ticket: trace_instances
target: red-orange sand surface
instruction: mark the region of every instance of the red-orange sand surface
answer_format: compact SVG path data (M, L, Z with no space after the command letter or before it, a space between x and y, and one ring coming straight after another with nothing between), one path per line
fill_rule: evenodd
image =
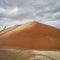
M29 22L21 25L18 25L8 28L5 30L1 32L0 33L0 45L14 47L26 48L30 49L43 50L60 50L60 29L58 29L54 27L43 24L35 21L31 21L33 22Z

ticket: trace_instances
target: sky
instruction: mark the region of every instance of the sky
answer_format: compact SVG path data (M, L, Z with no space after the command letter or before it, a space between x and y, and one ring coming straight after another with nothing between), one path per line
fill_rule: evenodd
M5 26L7 26L8 27L13 25L25 23L29 21L38 21L45 24L53 26L60 29L60 0L0 0L0 30Z

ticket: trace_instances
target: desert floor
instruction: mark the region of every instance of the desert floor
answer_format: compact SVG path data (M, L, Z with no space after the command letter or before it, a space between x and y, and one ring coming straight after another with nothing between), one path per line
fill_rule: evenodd
M43 51L31 50L20 48L13 48L4 46L0 46L0 60L60 60L60 51Z

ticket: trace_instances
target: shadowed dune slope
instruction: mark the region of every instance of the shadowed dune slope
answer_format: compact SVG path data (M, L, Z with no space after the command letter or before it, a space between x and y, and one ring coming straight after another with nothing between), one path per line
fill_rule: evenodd
M18 26L14 29L8 28L12 30L9 31L8 29L9 32L3 33L5 34L1 33L0 40L0 45L12 46L13 47L27 48L31 49L44 50L59 50L60 48L60 29L58 29L54 27L43 24L35 21L31 21L33 22L29 22L24 24L20 26ZM13 26L12 28L14 28ZM7 29L6 28L6 30L7 30ZM3 30L3 32L4 32L4 31Z

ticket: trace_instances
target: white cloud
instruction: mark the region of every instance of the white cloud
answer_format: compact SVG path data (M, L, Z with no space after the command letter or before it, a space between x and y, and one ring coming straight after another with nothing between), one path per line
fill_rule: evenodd
M47 24L49 24L60 28L60 0L0 0L0 21L3 20L3 21L6 21L7 20L9 22L9 25L11 22L12 24L16 24L16 23L12 23L18 21L17 23L19 23L19 21L24 21L25 22L31 19L33 19L33 20L37 20ZM2 23L4 23L4 22L2 22ZM27 19L29 19L27 20ZM10 22L10 21L12 21ZM1 24L1 22L0 23ZM6 23L6 22L5 23ZM3 24L2 25L3 25Z
M60 21L48 21L44 22L44 23L55 27L60 28Z
M3 14L11 16L19 14L18 13L18 8L8 9L0 8L0 14Z

